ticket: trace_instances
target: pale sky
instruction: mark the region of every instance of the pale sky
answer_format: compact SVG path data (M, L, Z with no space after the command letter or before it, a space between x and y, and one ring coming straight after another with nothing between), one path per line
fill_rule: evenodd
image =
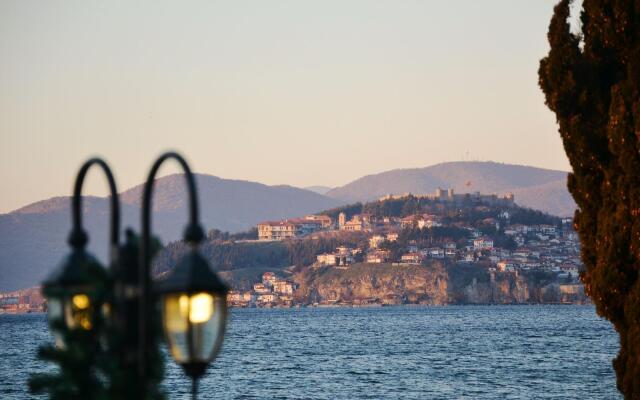
M103 155L114 168L120 191L142 182L154 158L165 149L177 149L187 156L195 171L224 177L273 184L341 186L361 176L391 169L428 166L438 162L477 159L569 170L552 113L545 106L537 82L538 60L547 53L546 31L555 0L377 1L362 0L280 1L50 1L4 0L0 2L0 202L0 212L6 212L40 199L69 194L77 167L90 155ZM106 185L101 177L92 174L84 193L104 195Z

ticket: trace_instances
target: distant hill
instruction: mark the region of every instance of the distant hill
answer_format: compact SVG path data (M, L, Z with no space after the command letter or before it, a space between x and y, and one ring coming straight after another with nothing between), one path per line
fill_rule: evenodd
M199 195L202 223L207 229L216 228L224 231L235 232L246 230L254 226L259 222L266 219L277 219L304 215L324 209L326 204L342 204L342 201L326 197L310 191L285 185L270 186L254 182L224 179L210 175L197 174L197 187ZM183 175L175 174L158 179L155 184L153 201L154 211L160 214L154 222L157 231L172 239L180 236L187 216L188 200L186 196L185 180ZM120 196L121 202L139 208L142 197L143 184L123 192Z
M69 197L57 197L34 203L7 214L0 214L0 292L32 286L40 282L68 250L66 240L70 227ZM205 229L216 228L225 231L235 232L248 229L262 220L299 216L340 205L341 201L329 198L310 191L288 186L269 186L253 182L224 179L208 175L197 175L197 184L199 195L202 223ZM180 238L187 221L187 202L183 175L177 174L160 178L156 181L153 200L154 209L153 230L165 242ZM83 202L85 226L90 233L90 249L104 259L107 252L109 209L108 199L97 197L85 197ZM140 231L139 210L142 193L141 185L121 193L123 228L129 226Z
M324 195L331 190L332 190L332 188L327 186L311 186L307 187L304 187L305 190L308 190L319 194Z
M566 180L567 172L526 166L487 162L447 162L424 168L408 169L398 169L362 177L346 185L330 190L326 195L333 198L347 202L368 201L376 199L387 194L411 193L416 194L432 193L438 188L453 188L456 193L474 192L503 194L507 192L514 192L517 204L536 209L560 216L572 216L576 206L566 188Z
M339 206L349 202L373 200L390 193L431 193L439 187L446 188L451 187L458 193L470 192L497 193L514 192L517 204L561 216L572 215L575 205L566 189L566 172L530 167L489 162L451 162L418 169L400 169L363 177L347 185L329 190L326 196L308 190L285 186L269 186L253 182L224 179L209 175L197 175L203 226L207 229L215 228L232 232L246 230L262 220L299 216ZM56 197L31 204L7 214L0 214L0 292L36 285L56 265L67 250L66 241L70 226L69 197ZM165 242L180 238L187 219L184 176L177 174L157 179L155 187L153 229ZM96 197L86 197L84 203L85 224L91 235L90 249L103 258L106 254L109 211L108 199ZM123 221L123 227L131 226L139 232L139 208L143 186L137 186L121 193Z

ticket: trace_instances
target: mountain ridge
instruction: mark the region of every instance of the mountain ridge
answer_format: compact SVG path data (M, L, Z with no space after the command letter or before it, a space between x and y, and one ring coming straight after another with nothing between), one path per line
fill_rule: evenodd
M70 206L71 198L66 196L57 196L32 203L5 214L0 214L0 291L17 289L35 285L48 274L68 250L66 243L71 224ZM247 230L262 220L287 218L311 213L336 206L342 202L312 192L286 185L270 186L255 182L225 179L205 174L195 174L200 207L201 223L206 230L214 228L234 232ZM181 238L188 216L185 178L181 173L158 178L154 185L152 229L165 243ZM108 197L83 196L83 225L90 234L89 250L106 261L110 208ZM140 230L140 207L143 185L136 185L120 193L121 223L122 228L132 226L136 232Z
M384 195L408 193L419 194L433 193L437 188L452 188L458 193L481 192L487 194L491 193L504 194L510 192L516 194L516 203L528 207L537 209L557 215L564 216L572 215L576 206L566 188L566 177L569 172L514 164L490 162L464 162L456 161L436 164L428 167L395 169L375 174L366 175L347 184L330 190L326 195L330 197L348 202L361 202L374 200Z
M320 185L316 185L312 186L307 186L302 188L306 190L312 191L319 194L324 195L329 191L333 188L332 187Z
M373 200L390 193L431 193L438 187L451 187L458 193L478 191L483 193L500 192L514 192L517 204L563 216L572 214L576 206L566 188L566 172L518 165L487 162L449 162L423 168L398 169L364 176L346 185L330 190L326 196L288 185L269 186L256 182L226 179L206 174L195 174L203 227L235 232L251 228L261 221L294 217L329 209L351 202ZM67 251L66 240L71 224L70 197L57 196L46 200L37 201L0 216L0 290L11 290L31 286L41 281ZM187 221L187 201L184 176L179 173L158 178L155 183L153 201L153 230L166 242L180 238ZM89 249L104 260L107 253L108 224L110 211L108 197L83 196L83 219L86 230L90 232ZM122 227L132 226L139 232L140 207L143 185L137 185L120 192Z

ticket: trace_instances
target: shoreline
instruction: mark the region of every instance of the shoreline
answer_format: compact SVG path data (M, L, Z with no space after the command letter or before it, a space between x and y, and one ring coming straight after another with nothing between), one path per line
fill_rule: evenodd
M229 306L228 309L255 309L304 309L309 308L313 309L344 308L367 309L374 309L396 307L419 308L427 308L431 307L435 308L450 307L467 307L508 306L594 306L591 302L568 303L557 302L555 303L459 303L437 304L368 304L364 305L352 304L323 304L284 306L275 305L268 307L259 306L247 307ZM17 315L47 315L46 311L28 311L24 312L0 310L0 316Z
M457 307L486 307L539 306L554 306L558 307L576 306L593 307L593 303L507 303L503 304L489 303L477 303L475 304L443 304L439 305L433 304L415 304L381 305L311 305L287 307L276 306L270 307L229 307L230 310L241 310L245 309L254 310L268 310L299 309L371 309L394 308L434 308ZM0 318L7 316L42 315L46 315L46 312L0 312Z
M275 305L266 307L262 306L244 307L230 306L229 309L296 309L309 308L313 309L318 308L346 308L373 309L396 307L419 308L424 308L431 307L435 308L450 307L462 307L513 306L593 306L592 302L578 302L574 303L566 302L556 302L554 303L459 303L437 304L373 304L369 305L345 304L320 304L310 305L288 306L279 306Z

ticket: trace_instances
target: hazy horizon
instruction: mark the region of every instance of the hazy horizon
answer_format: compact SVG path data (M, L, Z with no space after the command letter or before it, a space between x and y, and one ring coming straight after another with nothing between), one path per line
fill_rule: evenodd
M546 109L537 81L538 60L547 53L546 31L555 1L417 2L326 1L317 3L290 1L195 2L191 3L67 1L57 3L33 3L10 0L0 3L0 182L6 189L0 201L0 214L48 197L69 195L76 170L83 160L93 155L103 155L113 168L121 191L141 183L156 155L167 149L177 149L189 159L195 171L227 178L296 186L340 186L362 176L393 169L422 167L455 160L483 160L561 170L570 170L552 113ZM84 194L104 195L106 186L101 177L91 175ZM177 172L175 168L165 168L163 174Z

